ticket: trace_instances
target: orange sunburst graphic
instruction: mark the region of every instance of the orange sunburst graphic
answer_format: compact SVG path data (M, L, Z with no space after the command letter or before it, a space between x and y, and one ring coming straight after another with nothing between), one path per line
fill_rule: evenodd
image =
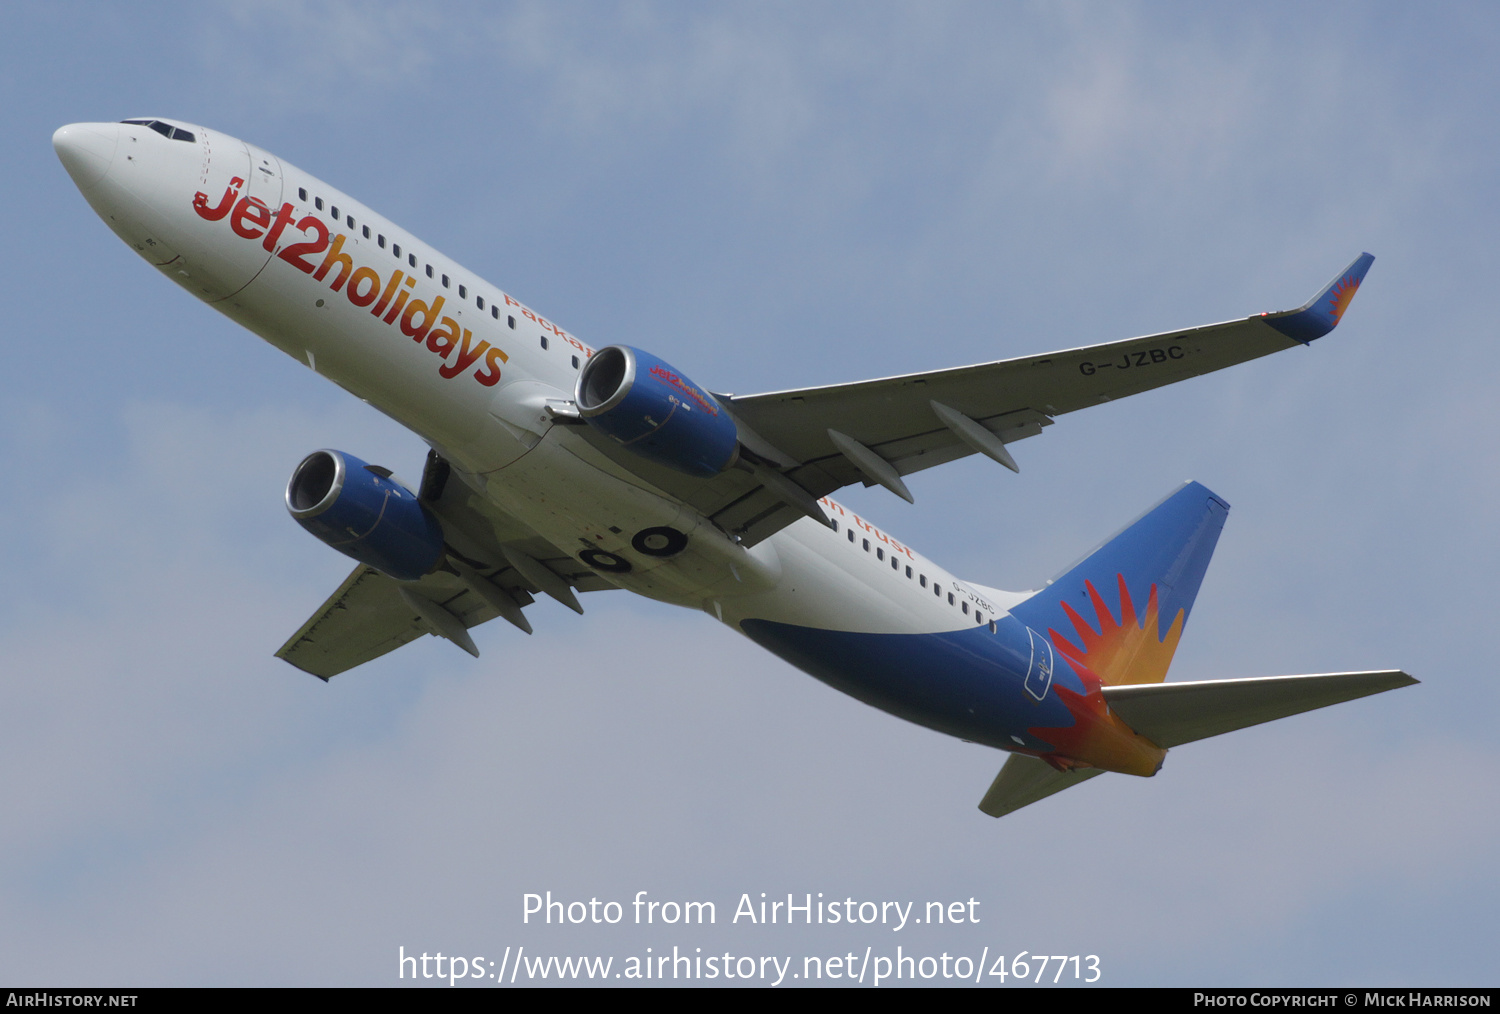
M1053 752L1037 755L1058 770L1067 770L1077 767L1096 767L1104 770L1149 777L1161 767L1166 751L1138 735L1107 707L1097 681L1085 678L1087 694L1079 694L1063 686L1054 685L1054 691L1073 717L1072 725L1064 727L1031 727L1027 732L1051 746Z
M1330 295L1330 313L1335 323L1339 322L1358 289L1360 284L1359 280L1346 276L1335 285Z
M1048 630L1052 641L1069 661L1090 671L1105 685L1156 683L1163 682L1181 636L1185 620L1185 611L1179 609L1166 636L1160 636L1157 585L1152 585L1145 614L1138 622L1131 596L1123 575L1118 575L1122 615L1117 621L1091 581L1084 582L1098 620L1098 631L1065 601L1060 604L1074 625L1080 645L1075 645L1055 630Z

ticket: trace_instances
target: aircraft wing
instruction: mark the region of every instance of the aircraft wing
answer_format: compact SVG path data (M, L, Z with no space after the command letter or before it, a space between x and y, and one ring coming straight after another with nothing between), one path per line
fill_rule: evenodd
M980 451L1016 470L1005 444L1040 433L1056 416L1181 381L1315 340L1335 327L1374 258L1366 252L1301 308L1111 343L970 366L820 387L721 398L739 425L753 468L731 469L711 480L687 478L616 452L611 457L696 508L750 545L809 513L813 501L851 483L880 484L911 500L900 477ZM799 496L777 477L790 480L807 495L800 506L791 502ZM609 454L608 440L601 436L589 442Z
M399 582L366 565L360 565L275 654L294 666L325 680L387 653L429 632L452 641L475 656L480 654L466 630L501 615L530 634L531 627L521 610L543 591L581 613L574 591L593 591L614 587L536 534L476 510L490 506L462 481L451 479L447 462L430 452L419 496L442 520L451 549L442 568L414 582Z
M400 594L404 585L361 564L275 654L294 666L325 680L387 653L419 637L434 630ZM456 618L466 629L499 615L498 611L456 581L441 580L448 575L427 575L414 590Z

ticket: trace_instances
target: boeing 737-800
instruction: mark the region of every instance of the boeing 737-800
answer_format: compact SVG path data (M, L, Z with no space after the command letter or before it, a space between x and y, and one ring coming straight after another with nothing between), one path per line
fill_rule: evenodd
M430 632L478 656L470 629L497 616L530 633L524 609L541 593L583 612L576 593L618 588L707 613L824 682L898 717L1011 754L979 807L996 817L1104 771L1153 776L1171 746L1416 682L1399 670L1181 683L1163 682L1227 513L1224 499L1188 482L1038 592L1007 593L957 577L829 496L848 484L880 485L910 502L903 476L977 452L1017 471L1008 444L1038 434L1058 416L1319 339L1337 325L1373 259L1366 253L1302 308L1096 346L925 373L744 396L715 395L649 352L617 344L596 349L364 205L254 145L176 120L141 118L61 127L53 146L84 198L116 234L169 279L318 373L412 429L430 448L418 489L344 451L316 450L295 467L285 494L293 518L359 565L276 654L324 681Z

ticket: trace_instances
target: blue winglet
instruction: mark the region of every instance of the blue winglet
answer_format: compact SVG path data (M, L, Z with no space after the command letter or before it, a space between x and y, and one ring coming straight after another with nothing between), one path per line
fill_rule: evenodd
M1280 314L1263 315L1267 324L1294 340L1306 345L1330 332L1336 327L1374 259L1373 255L1365 252L1319 294L1301 308Z

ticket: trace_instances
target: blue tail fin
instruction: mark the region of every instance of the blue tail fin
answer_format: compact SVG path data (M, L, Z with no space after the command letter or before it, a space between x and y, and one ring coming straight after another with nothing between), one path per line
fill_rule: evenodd
M1075 668L1086 668L1107 685L1162 682L1228 513L1228 505L1199 483L1189 482L1011 611L1024 624L1046 635Z

